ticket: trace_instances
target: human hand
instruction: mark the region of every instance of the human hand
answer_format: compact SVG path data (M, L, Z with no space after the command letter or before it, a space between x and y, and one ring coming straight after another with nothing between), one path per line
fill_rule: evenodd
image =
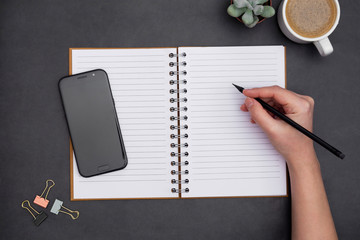
M275 149L285 158L288 163L289 167L301 164L306 164L310 161L315 161L317 162L312 140L282 120L277 118L265 110L254 98L260 98L264 101L284 114L308 130L312 132L313 122L313 117L314 101L311 97L297 94L291 91L281 88L278 86L273 86L271 87L256 88L250 89L246 89L242 92L247 97L244 104L240 107L242 111L249 111L251 115L251 121L259 125L267 135Z

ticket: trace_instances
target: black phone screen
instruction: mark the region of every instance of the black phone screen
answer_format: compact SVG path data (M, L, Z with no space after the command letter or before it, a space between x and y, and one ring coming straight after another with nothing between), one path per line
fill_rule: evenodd
M88 177L120 169L126 167L127 163L127 158L115 107L108 78L106 72L102 70L96 70L62 78L59 82L59 86L72 143L79 172L83 177Z

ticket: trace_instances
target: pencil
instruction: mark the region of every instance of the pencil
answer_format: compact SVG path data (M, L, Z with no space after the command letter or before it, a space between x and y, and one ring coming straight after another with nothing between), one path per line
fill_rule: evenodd
M281 119L311 139L319 144L323 147L331 152L338 157L342 159L346 158L345 157L345 154L344 154L339 150L329 144L317 136L286 116L274 108L269 105L265 102L259 98L255 98L262 106L265 109ZM233 84L242 94L244 89L244 88L241 87L237 85Z

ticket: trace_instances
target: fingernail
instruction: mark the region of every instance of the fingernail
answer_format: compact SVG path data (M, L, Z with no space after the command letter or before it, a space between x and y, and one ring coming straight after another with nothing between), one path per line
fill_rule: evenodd
M246 98L245 103L245 104L247 108L251 108L253 105L253 99L249 98Z

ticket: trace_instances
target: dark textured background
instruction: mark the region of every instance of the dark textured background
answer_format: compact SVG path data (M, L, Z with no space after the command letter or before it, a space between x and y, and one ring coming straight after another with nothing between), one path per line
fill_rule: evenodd
M217 0L150 0L117 0L95 1L55 0L33 1L0 0L0 208L0 239L220 239L289 239L291 222L290 211L290 198L253 198L174 200L135 200L70 202L69 163L69 137L57 87L58 80L68 73L68 47L149 47L184 46L285 45L287 49L287 76L289 89L314 97L316 102L315 115L315 133L343 151L347 156L345 160L341 161L325 150L316 146L331 207L340 239L360 239L360 161L360 126L360 100L359 21L360 3L355 0L341 1L342 14L339 26L331 36L335 51L331 56L322 59L313 45L298 45L285 38L280 31L275 17L267 20L251 30L227 15L226 10L229 1ZM55 197L64 201L64 205L80 211L80 218L74 221L65 215L54 216L46 208L49 218L39 227L35 227L30 216L19 204L25 199L33 200L35 194L40 194L48 177L57 183L49 195L52 202ZM280 1L273 1L275 8L279 6Z

